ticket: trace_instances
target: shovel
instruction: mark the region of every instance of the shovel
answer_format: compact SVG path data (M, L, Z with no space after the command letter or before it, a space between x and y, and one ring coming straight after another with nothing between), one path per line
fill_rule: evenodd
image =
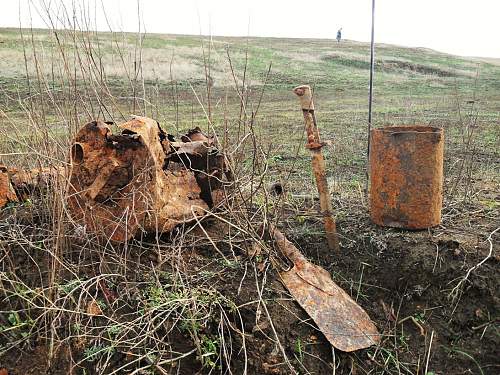
M332 280L329 273L324 269L309 262L293 244L278 230L272 225L269 230L271 235L280 251L285 256L293 263L293 267L288 270L279 273L283 283L294 298L313 320L332 346L342 351L349 352L369 347L376 344L380 341L380 336L374 324L366 312L342 289Z

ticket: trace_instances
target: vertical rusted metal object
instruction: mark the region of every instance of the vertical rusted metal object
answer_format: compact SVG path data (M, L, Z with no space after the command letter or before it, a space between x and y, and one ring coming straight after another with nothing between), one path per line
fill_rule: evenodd
M429 126L393 126L371 130L370 168L371 172L370 199L371 203L371 218L377 225L410 229L422 229L438 225L441 220L441 216L443 185L443 164L444 136L443 129Z
M320 199L320 204L321 212L324 218L324 223L328 245L331 250L339 251L339 242L336 228L328 185L325 170L325 162L321 150L324 143L321 142L315 116L315 112L311 88L307 85L303 85L295 88L293 91L299 98L305 121L305 125L307 136L307 142L306 147L311 151L312 157L312 165Z

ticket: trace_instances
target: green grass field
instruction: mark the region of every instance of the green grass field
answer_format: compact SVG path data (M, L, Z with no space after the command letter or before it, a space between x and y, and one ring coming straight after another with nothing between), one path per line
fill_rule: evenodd
M23 43L19 30L3 29L0 33L0 78L3 94L1 130L11 132L10 120L20 125L20 132L30 129L25 113L26 107L18 100L29 97L40 105L53 101L61 105L59 112L52 105L39 112L55 137L65 133L63 117L71 112L63 103L70 97L78 96L79 103L68 122L74 120L73 126L97 117L121 122L130 113L143 114L156 118L168 131L175 132L199 125L206 127L209 111L214 129L220 131L225 121L230 137L235 136L240 120L240 100L235 84L243 94L243 79L246 110L242 116L250 119L261 97L260 107L254 122L255 128L266 144L271 144L278 158L292 155L303 136L302 118L296 99L291 91L298 84L310 84L315 90L318 122L324 139L333 141L331 170L343 166L358 166L361 170L366 152L369 62L369 44L359 42L304 39L202 37L147 34L140 40L137 35L116 33L83 34L59 31L57 37L49 31L36 30L32 38L26 30ZM429 124L445 127L448 144L453 149L460 148L461 138L467 124L475 118L481 151L497 155L500 102L500 60L458 57L422 48L417 49L377 44L374 89L374 126L394 124ZM208 99L206 75L210 75L211 91ZM299 156L307 156L304 150L299 150Z

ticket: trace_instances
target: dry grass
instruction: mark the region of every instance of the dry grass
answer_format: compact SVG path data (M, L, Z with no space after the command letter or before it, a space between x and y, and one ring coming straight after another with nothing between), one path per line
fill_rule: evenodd
M342 245L353 248L366 241L380 252L386 250L389 237L401 237L395 232L382 233L360 228L368 206L364 196L366 84L366 44L350 42L332 46L326 41L310 41L313 47L305 47L305 41L252 39L185 37L79 32L69 30L24 32L23 39L17 31L2 32L3 45L0 49L0 70L4 84L0 109L0 162L21 167L67 164L67 148L77 128L95 118L122 121L131 113L153 116L172 133L198 125L217 136L220 144L230 156L236 177L231 202L212 215L208 224L196 222L169 235L152 234L121 245L104 242L74 223L67 210L64 184L53 186L37 198L1 212L0 231L0 357L11 351L29 350L39 342L46 343L48 365L74 374L85 370L99 374L190 371L190 363L201 365L206 373L243 373L249 368L248 329L243 322L247 305L255 309L254 326L268 320L270 339L286 373L308 373L302 350L291 352L273 323L272 306L282 305L292 309L289 297L271 298L277 287L269 258L273 253L257 228L268 221L283 222L294 236L320 238L309 159L304 143L302 116L290 91L295 84L312 83L317 87L318 119L324 139L333 141L327 152L329 179L340 220L346 222ZM494 206L488 224L498 212L497 199L484 194L485 185L499 183L497 102L498 69L486 64L473 87L477 65L469 60L423 51L381 46L380 57L454 72L457 77L442 77L404 70L379 72L376 84L376 123L430 123L447 128L447 186L457 186L447 191L445 213L447 222L464 220L465 205L485 200ZM397 359L402 347L395 323L382 345L369 353L374 369L364 373L417 373L424 359L408 363ZM354 363L354 357L338 356L332 359L314 357L334 373L341 363ZM268 185L281 180L287 193L277 198L269 194ZM359 296L363 282L344 281ZM451 289L459 296L468 274ZM332 48L345 62L327 59ZM243 304L240 299L240 290L253 290ZM466 105L476 92L479 108ZM437 343L428 343L427 362ZM256 243L261 254L255 254ZM489 228L481 228L482 236Z

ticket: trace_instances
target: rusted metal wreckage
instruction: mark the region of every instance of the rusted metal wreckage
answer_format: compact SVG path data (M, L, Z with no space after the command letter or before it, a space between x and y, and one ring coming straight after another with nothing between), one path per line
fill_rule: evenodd
M192 130L178 141L163 131L156 121L143 117L136 117L120 126L121 134L114 134L104 122L95 121L84 126L77 134L71 149L70 168L46 168L29 171L19 171L0 166L0 208L11 202L25 199L41 186L48 186L55 176L63 176L67 183L68 202L71 215L76 222L97 235L118 242L124 242L142 232L169 232L177 225L199 219L224 199L224 186L232 179L225 156L217 149L213 138L207 136L198 129ZM371 218L378 225L417 229L437 225L440 221L442 199L443 129L427 127L387 127L372 130L370 161L371 167ZM292 264L291 268L279 272L282 282L293 297L311 317L334 347L347 352L369 347L380 342L380 334L366 312L343 290L333 281L326 270L309 262L291 242L274 226L270 226L269 233L279 250ZM328 244L331 250L338 250L339 245L325 170L325 163L321 151L322 145L315 117L312 92L309 86L299 86L293 90L299 98L305 121L308 142L306 146L311 152L313 170L316 180Z
M137 235L139 231L158 233L169 232L177 225L194 220L205 215L207 210L220 202L224 195L223 186L231 177L225 157L215 146L214 139L203 134L199 128L194 129L177 141L170 135L164 132L156 121L145 117L137 117L120 125L121 134L114 135L104 122L92 122L83 127L77 134L71 149L71 169L69 177L69 205L72 216L90 230L118 242L123 242Z
M9 168L0 164L0 209L11 203L21 202L29 200L34 194L38 194L46 190L47 187L52 186L55 179L61 177L65 177L65 171L64 167L45 167L28 170L24 170L15 168Z
M217 149L213 138L206 135L198 128L191 130L178 141L164 131L155 120L135 115L133 119L118 126L121 130L120 134L113 134L109 126L101 121L90 122L79 130L71 147L70 168L42 168L25 171L0 166L0 208L11 202L22 201L51 184L56 178L63 177L66 182L69 212L76 224L84 227L87 232L115 242L125 242L141 232L156 232L161 233L170 231L177 225L195 220L205 215L208 210L218 204L224 196L224 187L232 179L225 156Z
M4 207L9 203L18 201L16 194L10 180L7 166L0 165L0 208Z

